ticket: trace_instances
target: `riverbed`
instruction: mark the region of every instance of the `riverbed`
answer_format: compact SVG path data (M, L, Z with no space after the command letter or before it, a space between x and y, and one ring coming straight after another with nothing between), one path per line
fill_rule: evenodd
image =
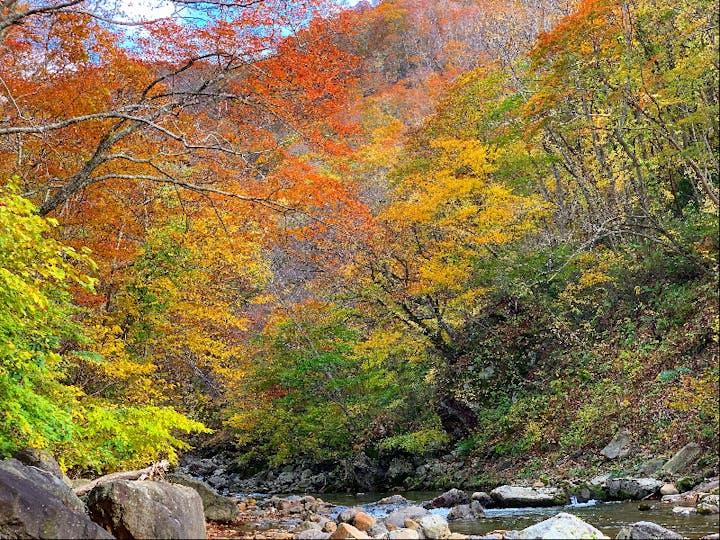
M720 520L718 515L707 515L693 514L686 516L673 513L673 505L664 504L659 501L649 501L650 509L641 511L638 502L614 502L604 503L591 501L591 502L544 508L524 508L486 509L486 517L470 521L449 521L451 531L471 535L482 535L494 530L519 530L544 520L560 512L569 512L597 528L611 538L615 538L622 526L639 521L650 521L675 531L690 539L695 539L718 532ZM335 509L334 516L346 507L361 506L374 517L381 518L399 507L375 504L389 493L370 493L357 495L339 494L322 494L323 500L339 506ZM419 503L430 500L441 492L408 492L401 494L412 503ZM446 517L449 509L439 508L430 511Z

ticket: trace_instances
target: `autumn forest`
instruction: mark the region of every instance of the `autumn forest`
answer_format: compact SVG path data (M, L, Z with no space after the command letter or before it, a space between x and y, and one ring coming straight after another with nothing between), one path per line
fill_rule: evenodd
M108 0L1 0L0 5L0 455L28 446L50 450L69 473L106 473L179 457L191 448L230 447L239 467L257 469L304 460L342 460L357 455L438 455L447 451L485 461L487 476L500 460L517 475L590 466L598 450L623 429L647 456L693 442L714 449L718 439L718 261L719 125L718 4L709 0L383 0L352 5L330 0L168 1L157 15L136 13Z

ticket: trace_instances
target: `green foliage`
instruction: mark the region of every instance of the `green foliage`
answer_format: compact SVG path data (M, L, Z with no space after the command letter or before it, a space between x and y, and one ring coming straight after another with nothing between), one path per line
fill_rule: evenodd
M176 431L207 431L202 424L190 420L169 407L120 407L105 399L85 395L83 391L70 383L69 377L77 369L77 360L103 362L102 358L95 352L78 350L62 355L58 352L63 345L72 350L82 344L91 346L78 319L81 312L72 302L73 286L92 291L94 281L83 272L83 268L91 270L95 267L89 256L57 241L49 235L56 221L38 217L31 203L19 196L12 183L0 189L0 356L0 455L6 455L19 447L27 446L45 448L55 453L65 467L87 467L99 470L142 465L162 456L177 461L177 450L189 448L187 444L175 436Z
M450 440L449 436L443 431L437 428L431 428L409 433L401 434L382 440L377 445L379 449L387 451L401 451L416 455L430 454L444 448Z
M49 446L72 440L78 428L73 418L72 407L76 399L76 390L62 384L63 360L55 351L63 341L82 339L81 327L72 320L78 311L70 303L70 289L73 284L90 289L94 283L74 265L85 265L92 268L92 261L84 254L47 237L56 222L36 216L32 204L18 195L13 183L0 188L0 333L0 453L5 454L20 445Z

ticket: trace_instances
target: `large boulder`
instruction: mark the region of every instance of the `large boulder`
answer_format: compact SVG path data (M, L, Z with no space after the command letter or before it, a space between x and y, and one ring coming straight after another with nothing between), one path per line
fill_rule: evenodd
M605 488L608 497L612 499L625 500L640 500L658 493L664 482L653 478L611 478L606 481Z
M622 527L616 537L616 539L625 540L681 540L683 536L671 530L651 522L644 521L640 521Z
M664 464L661 470L663 472L672 475L680 473L684 471L698 459L702 452L702 448L695 443L690 442L680 450L669 460Z
M520 531L516 538L523 540L528 539L609 539L601 531L573 515L563 512L541 522Z
M459 505L469 503L469 497L465 492L458 489L452 489L423 504L424 507L428 509L439 508L450 508Z
M29 467L14 458L0 462L0 538L55 538L108 539L113 537L90 520L84 512L84 505L60 479L47 472L34 467Z
M82 501L63 480L51 473L33 466L29 466L25 465L16 459L8 459L0 462L0 470L4 470L11 474L22 477L40 486L45 490L49 492L62 501L63 504L74 512L84 513L86 509L85 505Z
M228 523L236 520L239 516L239 510L237 504L230 498L222 496L213 488L206 483L202 481L181 473L172 473L167 476L167 480L173 483L189 487L195 490L199 495L202 500L205 518L209 520Z
M194 489L184 486L162 482L117 480L97 485L88 495L88 507L91 518L120 539L151 539L155 538L176 539L189 538L193 539L206 538L205 521L201 497Z
M544 487L530 487L503 485L491 491L490 495L497 503L500 507L541 507L562 505L567 502L567 496L564 490L560 488Z
M385 523L400 528L404 527L405 521L406 519L410 519L414 520L420 517L427 515L429 513L425 508L418 506L412 505L400 509L389 514L385 519Z

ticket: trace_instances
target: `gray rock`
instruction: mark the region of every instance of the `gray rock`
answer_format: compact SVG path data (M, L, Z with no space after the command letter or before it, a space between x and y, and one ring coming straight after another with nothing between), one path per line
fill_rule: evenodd
M610 498L621 500L640 500L657 493L663 484L662 481L652 478L612 478L607 480L605 488L607 493Z
M47 471L33 466L28 466L15 459L8 459L0 462L0 470L4 470L13 475L22 477L33 483L38 485L62 501L62 503L74 512L84 513L86 509L85 505L81 499L75 494L65 482L58 477Z
M459 505L452 508L449 512L447 517L448 521L467 520L475 520L484 516L484 510L481 504L477 501L473 500L470 504Z
M92 519L120 538L164 538L169 539L192 538L206 538L205 520L200 496L194 489L184 486L160 482L146 481L130 481L118 480L97 485L88 495L88 509Z
M601 531L573 515L563 512L534 525L521 530L516 538L522 539L609 539Z
M496 501L499 506L506 507L539 507L561 505L567 503L567 497L564 490L559 488L545 487L538 488L517 486L503 485L491 491L490 495Z
M616 434L610 442L599 452L608 459L615 459L627 457L631 451L631 445L628 433L623 431Z
M417 520L423 537L429 539L447 539L450 535L450 530L447 522L441 515L424 515Z
M62 480L67 486L73 487L70 479L66 476L53 456L48 452L44 450L33 448L25 448L14 453L13 457L22 463L29 466L33 466L45 471Z
M424 508L419 506L411 505L412 506L405 507L391 513L385 518L385 522L400 528L404 527L405 519L415 519L428 514L428 511Z
M200 496L202 500L205 518L209 520L228 523L236 520L239 515L239 510L236 503L232 499L222 496L213 488L204 482L181 473L173 473L166 476L166 479L173 483L189 487L195 490Z
M627 540L681 540L683 536L671 530L651 522L641 521L622 527L616 537L616 539Z
M465 492L458 489L451 489L429 501L422 505L427 509L440 508L450 508L458 505L467 504L469 501L469 497Z
M680 450L669 460L662 467L661 471L668 474L677 474L684 471L698 459L702 452L702 448L695 443L690 442Z
M71 538L94 539L112 539L111 535L88 518L83 511L84 506L60 479L42 470L24 465L15 458L0 462L0 538L46 538L50 539Z

